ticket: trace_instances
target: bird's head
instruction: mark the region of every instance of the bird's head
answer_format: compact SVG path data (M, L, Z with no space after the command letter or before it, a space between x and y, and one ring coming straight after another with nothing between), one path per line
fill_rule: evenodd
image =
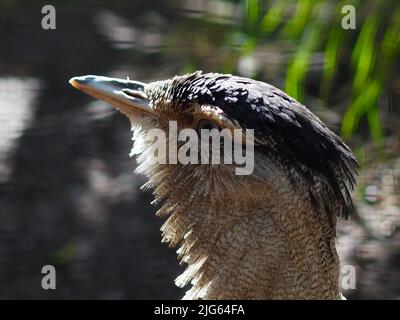
M111 104L130 119L134 133L134 144L133 153L138 155L138 171L149 176L149 185L155 188L156 197L160 199L170 199L169 211L177 200L186 202L185 206L190 206L200 197L208 197L207 204L216 207L229 203L238 206L252 206L263 205L267 196L278 197L282 193L297 195L311 203L317 210L336 217L340 213L346 213L350 198L348 193L354 182L354 177L357 167L357 161L349 148L313 114L301 104L273 86L254 80L223 74L195 72L163 81L159 81L147 84L135 81L95 76L74 77L69 81L74 87L88 94ZM151 161L154 156L154 136L146 134L153 128L161 129L168 140L171 135L170 121L176 121L178 132L184 129L192 129L198 132L202 129L226 129L230 132L249 129L254 130L250 140L240 139L243 149L250 143L254 149L254 170L248 176L236 176L234 169L236 164L190 164L172 163L161 164ZM177 154L184 143L178 143L172 154ZM168 160L171 144L167 144L166 154Z

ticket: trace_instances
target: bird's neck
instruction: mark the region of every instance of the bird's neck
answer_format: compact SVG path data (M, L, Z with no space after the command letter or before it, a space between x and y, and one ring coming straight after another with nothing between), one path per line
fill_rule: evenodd
M181 287L191 282L192 287L184 297L188 299L323 299L338 299L340 294L338 286L339 262L335 247L335 232L331 223L320 213L316 212L308 202L293 194L274 190L265 190L265 184L253 185L251 196L243 192L232 190L233 197L224 194L216 195L215 190L197 194L195 203L189 199L177 201L171 196L164 207L160 210L160 214L173 213L162 228L165 242L169 242L171 246L180 245L178 252L180 259L188 265L187 269L175 282Z

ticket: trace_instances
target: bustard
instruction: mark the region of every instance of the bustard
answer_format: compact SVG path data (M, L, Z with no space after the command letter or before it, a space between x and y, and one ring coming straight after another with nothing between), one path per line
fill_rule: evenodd
M191 285L184 298L189 299L337 299L341 297L339 286L340 262L335 248L337 218L346 215L351 205L350 191L354 186L358 167L357 160L348 146L304 106L280 90L266 83L237 76L198 72L148 84L135 81L94 76L73 77L69 82L76 88L92 96L110 103L129 118L132 124L134 143L133 153L137 154L138 167L136 171L148 177L148 186L153 187L156 200L163 203L156 215L168 218L162 228L162 239L172 247L179 246L178 259L187 265L186 270L175 280L178 286ZM249 175L235 175L232 165L176 164L155 164L149 160L155 156L149 151L152 141L145 135L152 128L160 128L168 135L168 123L172 120L177 121L179 130L186 128L198 129L203 127L237 129L254 129L254 172Z

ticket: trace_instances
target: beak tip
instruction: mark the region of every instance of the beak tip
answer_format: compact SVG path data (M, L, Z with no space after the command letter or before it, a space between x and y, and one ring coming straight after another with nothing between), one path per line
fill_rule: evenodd
M70 79L69 82L72 86L78 89L81 89L83 85L88 85L94 80L95 76L75 76Z
M78 89L79 89L80 86L78 85L82 84L82 77L73 77L69 80L69 84Z

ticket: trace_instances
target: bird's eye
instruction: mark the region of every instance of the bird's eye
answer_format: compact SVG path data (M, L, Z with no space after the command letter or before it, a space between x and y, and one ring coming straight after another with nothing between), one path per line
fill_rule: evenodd
M203 120L198 121L197 125L197 129L199 130L204 129L209 130L216 129L220 130L221 129L218 125L211 121L206 119L201 119Z

